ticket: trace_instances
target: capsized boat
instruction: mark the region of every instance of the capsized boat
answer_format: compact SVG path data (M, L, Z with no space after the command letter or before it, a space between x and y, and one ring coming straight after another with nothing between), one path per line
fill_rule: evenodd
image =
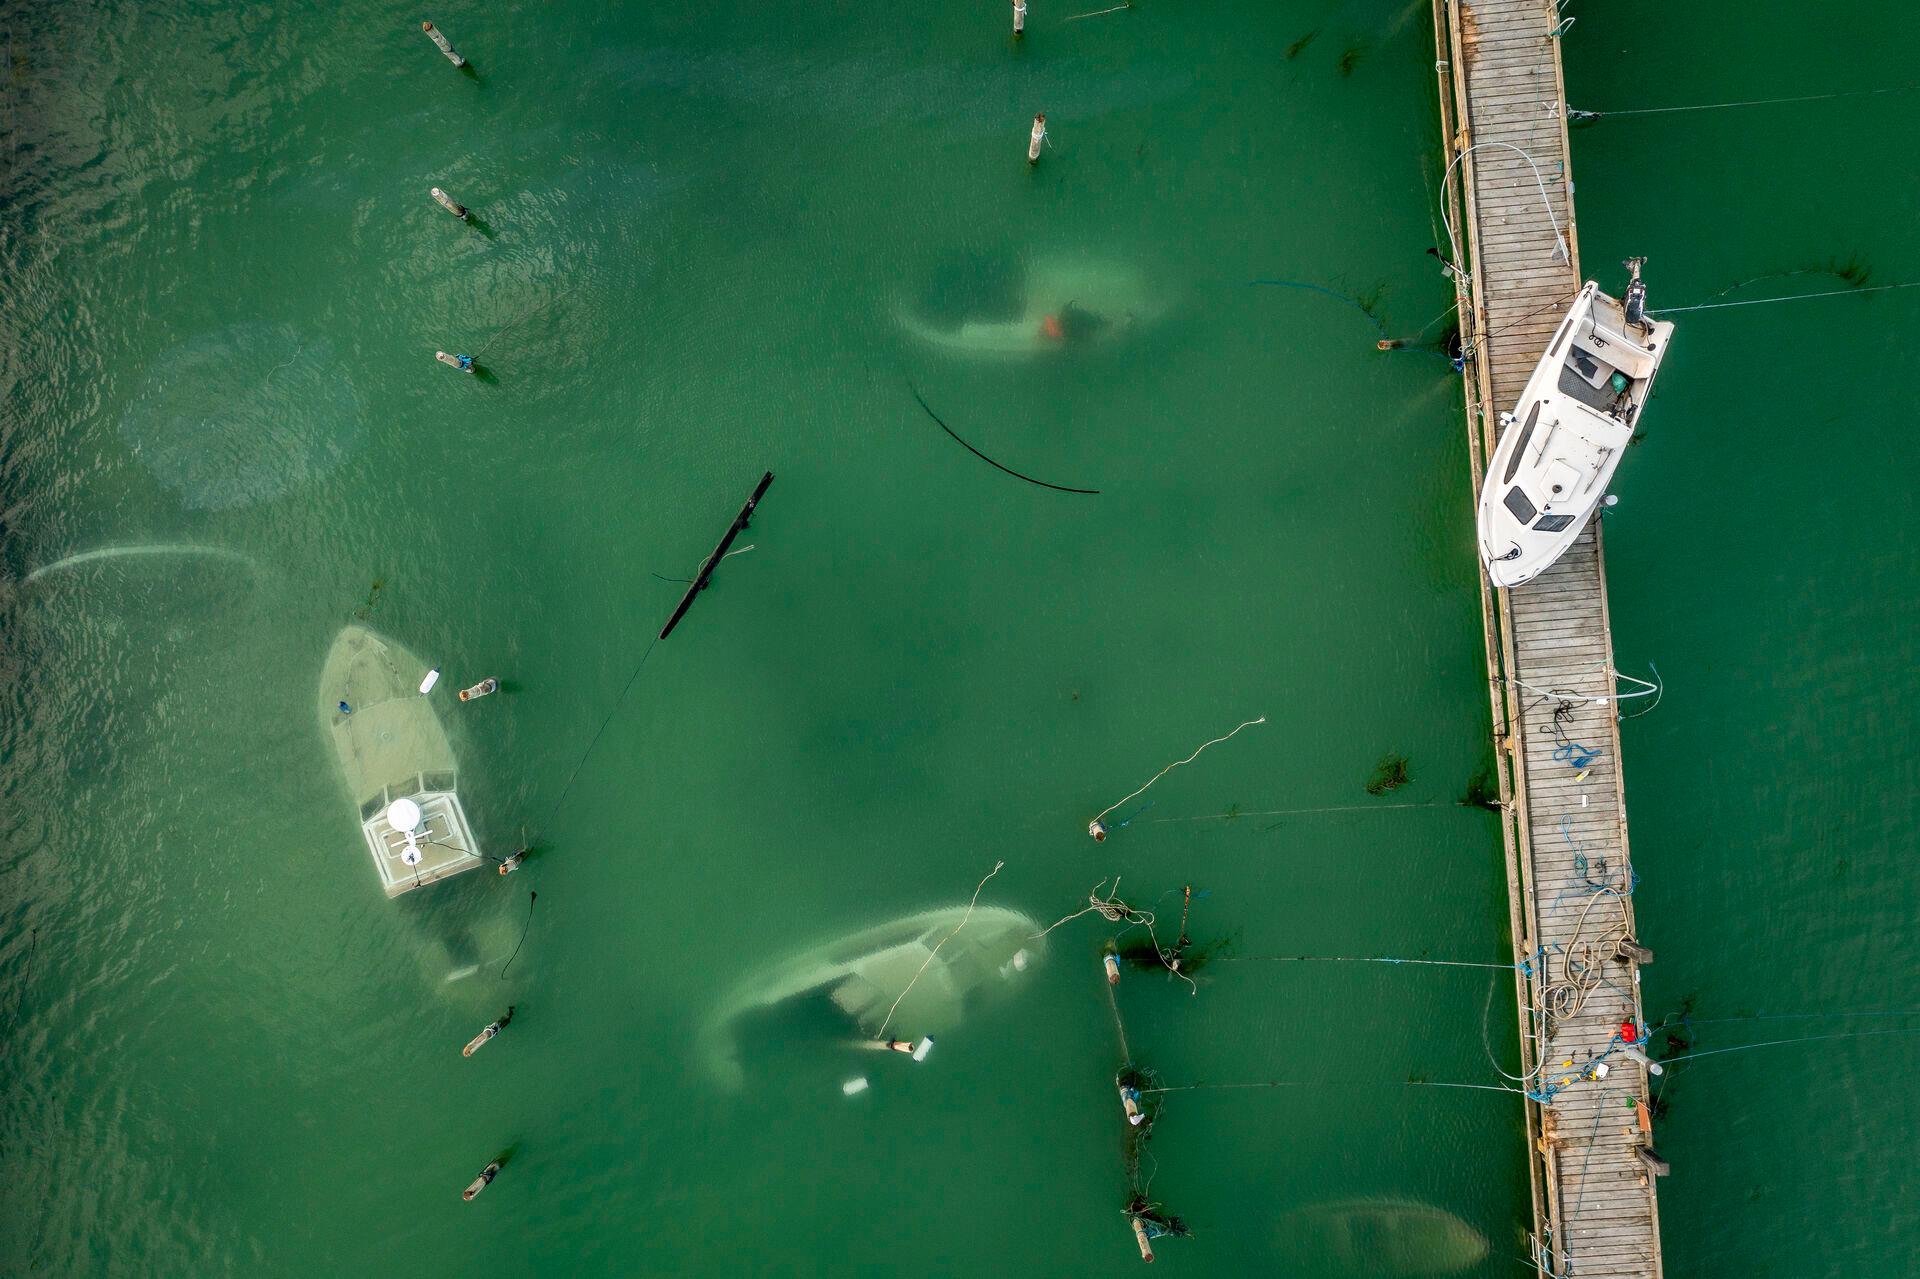
M966 357L1025 357L1067 349L1101 345L1123 338L1160 312L1162 305L1140 271L1127 263L1079 256L1043 256L1028 264L959 254L936 271L918 300L900 307L897 318L906 330L929 344Z
M724 1085L737 1088L745 1079L739 1056L739 1024L750 1015L816 996L825 995L862 1038L876 1036L891 1011L890 1033L916 1038L941 1034L959 1023L972 1006L1016 980L1044 950L1037 923L1023 913L1001 908L961 906L910 915L841 937L783 960L745 979L723 998L700 1031L700 1057Z
M419 689L428 666L404 647L361 626L349 625L338 634L328 654L318 688L320 726L335 748L349 792L357 806L364 840L390 898L484 864L456 790L457 774L453 750L431 705Z
M1496 587L1513 587L1535 579L1570 547L1603 498L1647 401L1675 326L1646 318L1640 258L1627 260L1631 278L1624 303L1600 292L1597 283L1587 281L1554 334L1512 413L1501 415L1501 438L1488 464L1478 509L1478 537L1490 579Z

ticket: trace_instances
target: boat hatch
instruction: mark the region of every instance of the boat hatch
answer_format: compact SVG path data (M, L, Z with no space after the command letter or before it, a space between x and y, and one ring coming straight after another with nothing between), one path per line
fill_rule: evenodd
M1521 487L1515 486L1508 491L1503 503L1521 524L1525 525L1533 521L1538 511Z
M1544 477L1547 491L1547 505L1550 509L1554 503L1569 500L1574 496L1580 481L1580 472L1564 461L1557 460L1547 467Z

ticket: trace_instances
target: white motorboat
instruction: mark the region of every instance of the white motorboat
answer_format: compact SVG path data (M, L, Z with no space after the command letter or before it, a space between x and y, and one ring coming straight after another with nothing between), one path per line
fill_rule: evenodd
M1600 292L1597 283L1587 281L1551 340L1512 413L1502 415L1502 434L1488 466L1478 506L1478 534L1482 555L1494 586L1511 587L1531 581L1556 561L1574 541L1601 502L1648 399L1674 327L1671 322L1648 320L1638 257L1625 263L1632 274L1624 303Z

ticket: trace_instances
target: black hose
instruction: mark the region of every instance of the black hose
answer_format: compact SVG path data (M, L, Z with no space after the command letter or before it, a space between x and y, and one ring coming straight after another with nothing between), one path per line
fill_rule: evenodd
M1101 490L1057 485L1022 474L996 461L975 448L956 433L934 412L909 379L909 388L922 408L948 435L974 455L1003 472L1037 486L1067 493L1097 495Z
M530 892L529 913L527 920L523 928L522 936L516 946L515 950L503 968L499 978L503 980L507 972L523 945L529 929L537 896L537 891Z

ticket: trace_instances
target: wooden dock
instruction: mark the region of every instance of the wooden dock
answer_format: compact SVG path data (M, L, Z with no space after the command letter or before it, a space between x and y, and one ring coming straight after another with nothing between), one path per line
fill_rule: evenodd
M1616 709L1615 688L1600 527L1596 519L1559 563L1526 586L1496 592L1480 577L1515 958L1526 966L1516 976L1534 1219L1533 1258L1542 1274L1573 1279L1658 1279L1662 1271L1654 1177L1645 1158L1647 1073L1622 1047L1621 1023L1641 1019L1638 966L1618 943L1636 937ZM1555 4L1550 0L1435 0L1436 62L1447 173L1443 196L1456 243L1442 248L1456 264L1472 477L1476 496L1499 430L1498 413L1512 407L1581 282ZM1594 1061L1607 1067L1604 1079L1589 1078Z

